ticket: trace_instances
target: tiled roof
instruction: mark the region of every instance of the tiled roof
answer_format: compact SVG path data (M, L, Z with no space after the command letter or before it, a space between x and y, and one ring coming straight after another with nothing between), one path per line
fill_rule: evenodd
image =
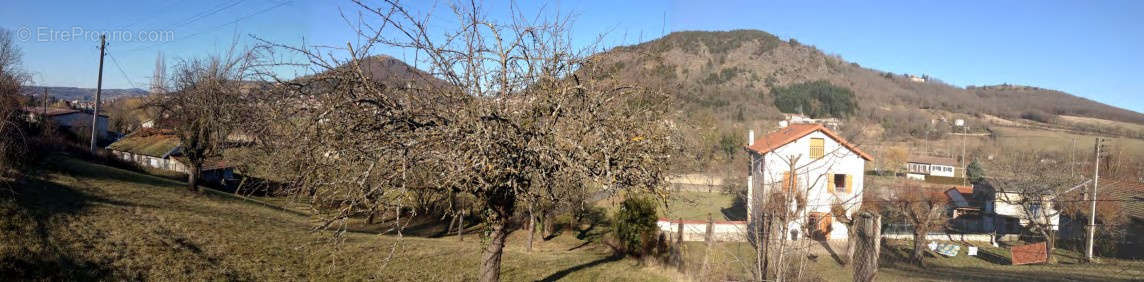
M1132 180L1101 177L1096 195L1098 200L1107 200L1121 203L1121 208L1125 215L1139 219L1144 219L1144 183Z
M163 157L168 153L178 147L181 143L178 137L174 135L172 131L168 130L151 128L145 128L126 136L108 146L107 149L118 151L157 157Z
M760 153L765 153L797 140L802 137L819 130L845 147L854 152L866 160L874 160L871 156L860 150L855 146L820 124L792 124L786 127L770 133L759 138L754 141L753 145L747 147L747 149Z
M958 167L957 160L953 158L930 156L911 156L907 162L914 163L929 164L933 164Z

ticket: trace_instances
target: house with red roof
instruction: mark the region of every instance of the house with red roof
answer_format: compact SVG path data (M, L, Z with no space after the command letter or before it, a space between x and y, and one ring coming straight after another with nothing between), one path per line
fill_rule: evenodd
M766 206L767 201L782 198L793 202L780 204L792 207L792 211L799 211L794 199L805 199L805 208L795 215L795 220L787 223L790 233L783 235L789 238L845 239L848 235L845 225L833 220L832 207L837 204L843 206L848 216L859 209L862 199L865 163L873 158L822 124L783 124L782 128L756 139L752 131L746 150L750 156L748 180L748 221L760 218L764 213L761 207ZM803 230L811 230L809 234L800 234ZM788 197L774 197L780 194Z

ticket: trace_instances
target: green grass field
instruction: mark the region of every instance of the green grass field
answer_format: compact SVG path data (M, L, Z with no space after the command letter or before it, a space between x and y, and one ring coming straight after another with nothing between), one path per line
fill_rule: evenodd
M384 236L364 233L347 233L340 244L333 244L331 232L315 232L312 216L210 190L203 194L186 192L184 183L62 157L47 159L41 177L27 179L11 192L0 195L0 276L5 280L148 280L171 281L200 280L324 280L441 281L476 280L482 240L474 233L459 242L453 237L433 238ZM645 281L672 280L676 272L651 266L638 266L635 260L613 257L608 249L597 244L586 244L569 234L537 243L535 251L527 252L524 247L526 235L519 231L510 237L503 262L502 277L509 281L557 280L590 281L624 280Z

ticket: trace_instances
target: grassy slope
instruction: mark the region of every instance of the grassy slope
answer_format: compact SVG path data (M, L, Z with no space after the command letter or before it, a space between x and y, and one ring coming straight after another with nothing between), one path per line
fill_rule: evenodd
M930 256L926 259L928 267L923 269L907 262L911 246L909 241L894 241L889 243L892 249L883 248L877 276L878 281L1088 281L1138 281L1144 278L1144 262L1112 259L1103 259L1101 264L1080 264L1081 254L1061 249L1054 251L1059 264L1049 265L1009 265L1009 252L1005 249L992 247L987 244L977 244L981 249L978 256L967 256L964 247L958 256L949 258ZM713 245L707 275L703 280L744 280L753 251L747 243L721 243ZM810 252L815 258L805 260L802 278L810 280L837 281L848 281L852 279L852 268L842 266L816 242L810 244ZM705 247L701 242L690 242L685 245L685 256L694 273L700 273ZM797 269L798 262L791 262L792 269Z
M449 237L436 239L348 233L337 249L329 243L330 233L309 231L314 225L308 216L214 192L198 195L183 191L183 183L61 157L51 159L43 179L29 179L18 188L15 194L0 196L0 278L35 277L54 280L131 279L160 280L302 280L360 280L370 278L389 280L474 280L480 254L480 239L469 235L463 243ZM507 280L533 280L549 278L563 278L571 280L668 280L660 269L636 267L633 260L612 258L608 251L594 244L568 251L582 242L566 235L538 243L536 252L528 253L523 249L524 234L513 234L506 252L502 275ZM392 261L383 262L398 241Z

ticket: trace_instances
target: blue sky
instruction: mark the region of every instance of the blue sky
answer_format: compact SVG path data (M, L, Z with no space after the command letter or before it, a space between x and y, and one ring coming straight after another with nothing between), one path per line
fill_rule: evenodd
M665 32L688 30L761 29L785 39L792 38L866 67L898 73L926 74L958 86L1009 83L1057 89L1141 113L1144 108L1144 48L1144 1L729 1L610 1L519 1L522 10L531 11L543 6L548 12L575 13L574 39L583 45L604 32L607 46L626 45L657 38ZM76 1L70 2L22 1L6 4L0 15L0 26L28 36L17 42L24 52L24 68L34 73L38 85L95 87L99 41L93 37L61 39L60 32L126 30L136 39L139 34L173 37L166 43L119 40L110 42L104 76L105 88L147 87L157 52L163 51L170 65L174 59L223 53L237 40L240 46L251 45L250 33L272 41L295 45L303 43L341 46L356 39L338 11L354 16L359 10L349 1L217 0L191 1L161 0L132 3L128 1ZM448 2L410 1L412 10L434 11L433 23L444 26L454 22L448 15ZM491 2L485 5L492 17L506 14L507 2ZM396 50L377 50L396 57L411 56Z

